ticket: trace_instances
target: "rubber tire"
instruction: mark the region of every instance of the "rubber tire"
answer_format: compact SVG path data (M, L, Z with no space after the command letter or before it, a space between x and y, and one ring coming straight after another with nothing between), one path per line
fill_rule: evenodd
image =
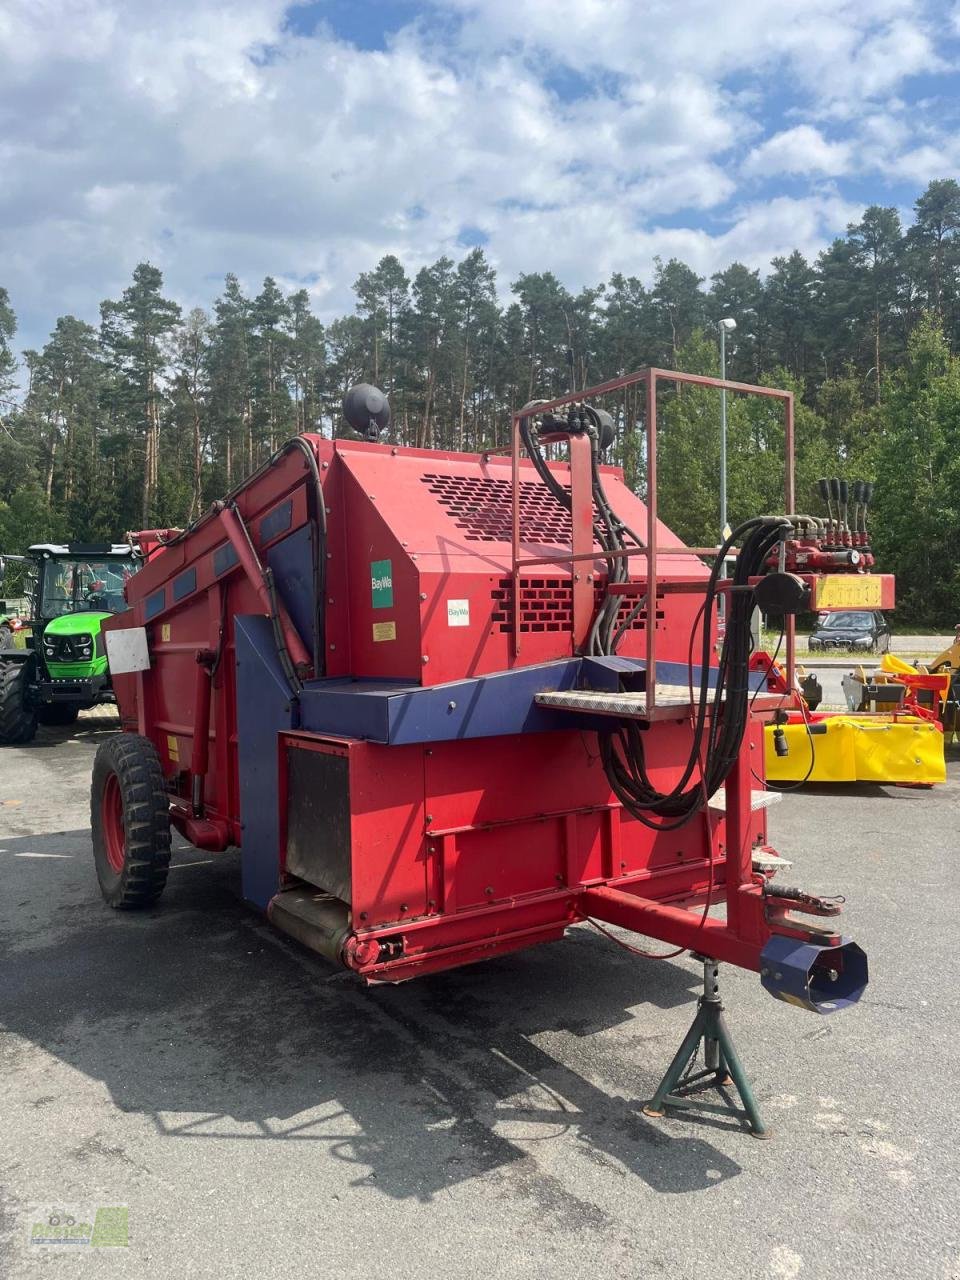
M6 648L13 647L13 637L11 628L5 624L0 626L0 650Z
M37 731L37 717L26 701L28 678L27 663L0 661L0 745L22 745L32 741Z
M40 704L35 711L40 724L47 726L65 726L73 724L77 721L80 709L78 705L70 703Z
M154 904L165 887L170 859L171 835L169 817L169 801L158 754L150 740L138 735L122 733L109 739L100 746L94 761L91 795L91 821L95 865L102 895L109 906L121 910L146 908ZM104 794L108 787L118 787L122 814L122 871L111 866L107 848L108 837L104 819Z

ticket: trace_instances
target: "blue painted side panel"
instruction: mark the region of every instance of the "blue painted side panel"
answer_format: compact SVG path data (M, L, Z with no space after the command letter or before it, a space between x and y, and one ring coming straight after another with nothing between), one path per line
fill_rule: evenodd
M621 678L629 689L641 690L645 688L644 676L646 665L644 660L613 655L583 658L584 686L596 689L616 689ZM666 662L661 661L656 664L658 680L662 683L685 686L690 679L690 671L686 663ZM695 690L699 688L701 676L701 665L693 664L692 679ZM711 666L708 670L708 687L715 688L717 679L717 669ZM750 689L758 688L763 682L763 677L751 672L750 679Z
M304 729L384 743L389 742L389 702L398 691L407 692L412 688L408 685L338 679L308 682L301 695L301 724Z
M291 702L290 693L277 660L272 626L268 618L257 616L238 616L235 620L237 678L238 764L241 820L243 825L241 852L242 893L245 899L264 911L279 887L279 785L278 732L296 727L296 704Z
M533 699L537 693L579 688L615 691L622 679L628 688L644 689L644 664L641 660L613 657L569 659L426 688L397 682L361 681L337 679L308 682L301 697L302 727L311 731L365 739L393 745L564 730L610 729L612 720L538 706ZM689 675L686 664L658 663L659 679L666 683L686 685ZM700 667L693 667L694 689L700 685ZM763 683L762 677L751 676L751 690ZM710 686L715 685L715 672L709 672Z
M173 600L178 602L196 590L197 582L197 573L196 568L192 567L174 579L172 588Z
M165 588L162 588L148 597L145 603L145 619L149 620L158 615L165 608Z
M427 688L396 683L336 680L309 682L301 697L302 727L313 731L356 737L393 745L573 729L582 730L594 727L609 727L609 721L538 706L534 701L535 693L577 688L582 660L570 659Z
M213 561L214 571L218 578L240 561L232 543L226 542L216 549L213 554Z
M278 592L308 651L314 650L316 614L314 582L312 528L306 525L268 550L266 560L273 573Z
M261 544L267 542L276 537L290 527L292 522L293 506L292 499L289 499L275 508L261 521L259 535Z

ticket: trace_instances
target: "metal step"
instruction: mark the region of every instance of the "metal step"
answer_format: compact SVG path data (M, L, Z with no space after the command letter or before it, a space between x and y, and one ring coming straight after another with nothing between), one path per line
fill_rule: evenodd
M648 715L645 692L608 692L592 690L573 690L544 692L535 695L535 702L539 705L591 715L599 715L622 719L668 719L694 710L698 702L691 702L689 686L657 682L655 693L655 703L652 716ZM758 710L779 706L783 700L783 694L760 694L752 697L752 708ZM715 697L715 691L710 692L710 702Z
M765 809L781 801L783 795L778 791L771 791L763 789L752 789L750 794L751 798L750 808L752 812ZM709 806L713 811L726 812L726 794L725 789L721 788L710 797Z

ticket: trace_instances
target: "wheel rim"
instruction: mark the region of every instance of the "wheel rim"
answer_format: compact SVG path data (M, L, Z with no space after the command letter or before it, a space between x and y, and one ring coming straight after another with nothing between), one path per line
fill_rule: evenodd
M102 826L107 859L112 870L118 874L123 871L125 859L125 836L123 822L123 806L119 782L116 774L110 774L106 781L101 802Z

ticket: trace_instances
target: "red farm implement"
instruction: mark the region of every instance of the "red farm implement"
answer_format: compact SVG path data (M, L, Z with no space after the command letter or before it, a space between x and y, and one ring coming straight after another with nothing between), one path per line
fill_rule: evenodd
M763 756L763 725L783 699L749 671L749 622L756 600L787 613L787 677L793 681L792 617L830 579L784 566L782 548L797 541L799 516L748 520L722 549L686 548L656 517L657 392L663 382L690 382L771 397L787 414L786 511L793 510L791 394L652 369L516 413L510 449L478 455L400 448L376 442L386 403L373 388L352 393L344 409L368 441L299 436L187 530L138 534L149 560L128 586L129 610L109 623L109 650L125 733L102 747L95 766L92 810L98 871L104 895L116 907L153 902L165 881L171 824L195 846L216 851L239 845L243 896L281 929L369 982L396 982L558 938L577 921L602 921L697 953L710 961L697 1024L652 1103L654 1113L685 1096L681 1073L704 1039L709 1083L735 1076L753 1133L765 1132L719 1016L715 964L727 961L756 971L773 995L823 1014L856 1000L866 983L866 957L838 931L835 904L774 886L763 793L751 773ZM646 503L600 458L611 422L592 402L633 382L646 386ZM875 590L878 580L848 559L836 567ZM726 596L725 638L717 656L716 604ZM548 445L566 449L567 461L547 461Z

